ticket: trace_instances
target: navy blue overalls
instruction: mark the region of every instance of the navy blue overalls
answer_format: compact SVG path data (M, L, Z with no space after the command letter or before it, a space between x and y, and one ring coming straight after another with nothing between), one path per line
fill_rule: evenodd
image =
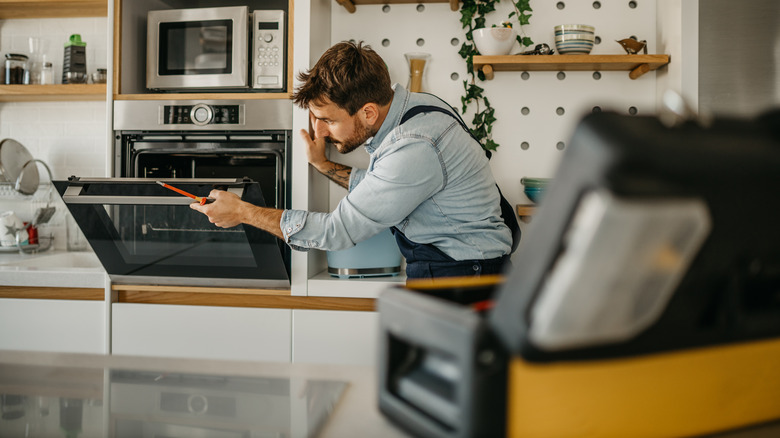
M474 276L494 274L500 274L510 263L510 256L506 255L492 259L463 260L458 262L431 244L422 244L411 241L396 226L391 228L400 251L407 261L406 273L408 279L419 279L460 276ZM477 143L479 142L459 116L441 107L422 105L410 109L403 115L399 126L416 115L425 112L440 112L455 118ZM500 190L502 218L510 229L513 237L512 252L516 249L520 236L519 226L511 206L501 193ZM490 158L490 152L486 151L488 158Z

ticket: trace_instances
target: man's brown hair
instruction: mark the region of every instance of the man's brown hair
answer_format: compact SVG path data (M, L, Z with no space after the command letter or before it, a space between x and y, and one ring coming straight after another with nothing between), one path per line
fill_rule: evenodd
M303 83L293 93L293 102L301 108L308 108L309 103L322 104L329 100L353 115L367 103L385 105L391 102L393 95L388 69L382 58L366 44L361 43L343 42L335 44L325 52L312 69L298 74L298 80Z

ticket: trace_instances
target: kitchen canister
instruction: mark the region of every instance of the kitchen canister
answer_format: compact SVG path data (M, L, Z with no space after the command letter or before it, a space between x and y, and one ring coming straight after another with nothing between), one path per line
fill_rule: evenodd
M25 78L30 77L27 75L28 63L28 56L23 54L11 53L7 53L5 56L5 84L9 85L14 84L25 84Z

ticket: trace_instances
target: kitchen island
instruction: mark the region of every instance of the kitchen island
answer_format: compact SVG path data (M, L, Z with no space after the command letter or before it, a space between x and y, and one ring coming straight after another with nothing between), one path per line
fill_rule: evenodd
M81 437L132 436L137 432L152 431L185 434L176 436L219 436L364 437L391 438L409 436L383 417L377 408L375 368L366 366L284 364L244 361L194 360L148 357L8 351L0 351L0 392L6 400L15 400L13 405L4 404L4 411L13 411L17 419L0 419L0 435L14 436L15 430L34 430L45 436L47 431L56 431L64 425L78 425Z

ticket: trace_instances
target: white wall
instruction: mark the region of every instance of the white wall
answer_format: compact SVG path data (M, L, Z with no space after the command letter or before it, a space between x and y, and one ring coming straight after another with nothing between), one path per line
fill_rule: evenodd
M13 138L26 147L33 157L45 161L51 169L55 179L63 179L71 175L88 176L107 176L107 107L105 101L83 102L16 102L0 103L0 139ZM61 83L64 46L71 34L78 33L87 44L87 67L89 74L100 68L108 68L107 44L107 18L66 18L62 19L32 19L0 20L0 53L29 53L28 37L40 37L45 58L53 63L55 83ZM13 209L24 221L29 221L37 208L45 204L42 193L37 194L33 205L26 199L8 195L8 191L0 187L0 212ZM49 224L55 234L55 247L64 248L64 205L58 203L62 208ZM42 182L48 179L43 168L39 167Z
M504 194L512 204L527 203L520 180L523 176L538 177L553 177L563 152L557 147L560 141L567 145L578 120L595 106L625 114L634 106L640 116L656 112L656 72L651 72L633 81L626 72L602 72L599 80L594 79L593 72L566 72L566 79L560 80L556 71L544 72L531 72L527 80L521 79L521 72L496 72L494 80L479 83L496 111L497 121L494 126L494 140L501 145L491 161L494 174ZM448 3L432 3L420 8L416 4L370 5L358 5L356 13L350 14L343 8L334 6L331 16L332 25L331 43L345 40L366 41L386 60L393 81L406 86L408 79L408 68L403 53L424 51L433 54L423 85L427 84L427 91L438 95L459 110L464 81L467 77L465 61L457 54L466 36L459 23L460 13L451 11ZM592 24L602 41L593 48L592 54L626 54L616 41L632 35L648 41L648 53L659 53L656 38L656 0L638 0L632 9L627 0L600 0L600 8L594 8L592 1L569 0L565 1L532 1L531 5L534 9L530 24L522 30L536 43L546 43L554 48L553 27L558 24ZM511 5L508 0L503 0L496 11L487 17L488 27L506 20ZM353 166L368 162L365 152L355 152L352 156L335 158ZM346 193L332 184L331 204L335 203ZM529 108L529 115L520 115L523 107ZM527 150L520 147L523 142L529 143ZM563 108L563 116L557 113L558 108ZM464 118L470 123L471 113ZM512 53L521 51L518 45Z

